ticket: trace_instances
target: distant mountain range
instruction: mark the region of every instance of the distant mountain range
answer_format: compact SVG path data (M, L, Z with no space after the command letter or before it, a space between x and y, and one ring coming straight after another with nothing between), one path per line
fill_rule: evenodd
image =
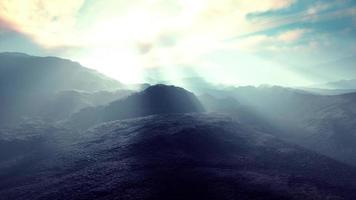
M77 63L69 60L53 57L38 57L20 53L0 53L0 103L1 107L0 120L0 126L5 125L9 126L30 117L31 118L38 115L38 111L44 106L50 104L51 99L56 98L55 96L64 91L75 91L65 96L78 94L81 92L87 93L103 91L113 91L122 88L122 84L95 71L84 67ZM70 102L65 102L69 105L65 105L69 107ZM60 94L63 98L64 93ZM65 108L56 108L60 110Z
M52 57L36 57L18 53L1 53L0 61L0 199L28 200L41 199L183 199L325 199L356 199L356 94L352 88L353 80L330 83L335 89L288 88L279 86L241 87L213 85L202 78L190 78L183 81L185 86L137 84L127 86L69 60Z
M226 109L226 101L214 102L215 105L225 105L224 109L215 106L215 112L220 112L229 113L243 123L259 129L264 132L268 132L289 141L327 155L339 160L356 165L356 158L354 154L356 150L356 93L352 93L339 95L322 95L312 94L308 92L275 86L276 87L239 87L221 91L225 97L235 98L239 105L237 108L235 104ZM218 96L214 97L218 100L222 98Z
M344 80L355 79L356 69L355 62L356 64L356 56L354 55L350 55L334 60L328 60L330 61L321 60L318 64L310 65L297 66L292 69L297 71L295 72L298 73L303 74L304 77L311 80L318 80L322 82L327 82L332 79L333 80Z
M351 93L355 93L356 91L356 89L326 89L318 88L302 87L297 88L308 92L309 92L313 94L320 95L338 95ZM319 87L321 87L320 84ZM316 87L318 87L317 85Z
M122 84L115 80L109 78L91 69L86 68L75 62L65 59L54 57L42 57L30 56L26 54L14 53L0 53L0 71L1 91L8 90L15 92L24 92L28 91L40 93L53 93L65 90L77 90L91 92L106 90L118 90Z
M322 84L312 86L312 88L332 89L335 90L337 89L342 90L356 90L356 79L350 79L348 80L342 80L334 82L330 82Z

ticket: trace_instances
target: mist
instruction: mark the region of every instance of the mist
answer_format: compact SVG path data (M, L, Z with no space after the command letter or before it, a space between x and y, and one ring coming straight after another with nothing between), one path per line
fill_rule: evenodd
M24 1L0 1L0 199L27 200L60 199L77 200L89 199L108 200L114 199L137 200L196 200L200 199L219 200L261 200L290 199L298 200L333 199L356 200L356 73L355 2L350 0L311 1L297 0L232 1L228 0L188 1L116 1L112 0Z

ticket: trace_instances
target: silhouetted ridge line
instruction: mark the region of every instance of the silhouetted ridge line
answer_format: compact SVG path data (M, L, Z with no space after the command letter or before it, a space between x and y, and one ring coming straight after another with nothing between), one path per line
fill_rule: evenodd
M149 87L143 91L133 94L127 98L115 101L106 106L93 108L84 109L73 116L69 123L70 123L77 127L86 128L98 123L108 121L132 118L145 116L159 114L183 113L202 112L205 110L200 102L194 94L180 87L170 86L160 84Z

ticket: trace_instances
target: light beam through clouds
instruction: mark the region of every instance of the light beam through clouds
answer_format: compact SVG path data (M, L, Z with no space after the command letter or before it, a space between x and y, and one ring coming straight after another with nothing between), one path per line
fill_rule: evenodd
M334 0L326 2L314 0L310 1L300 0L197 0L193 1L185 0L178 1L172 0L138 0L128 1L106 0L101 1L87 0L2 0L0 4L0 40L6 40L6 36L3 32L14 31L24 35L30 40L43 48L41 52L34 53L44 55L52 54L71 58L79 61L83 64L125 82L145 82L150 75L151 69L169 70L171 75L180 68L192 68L213 81L224 82L230 76L228 83L257 84L265 83L291 85L312 83L313 79L307 80L300 72L306 70L304 66L320 63L326 59L339 59L343 56L354 55L355 37L351 35L355 32L355 19L356 7L354 2L346 0ZM274 74L264 77L255 75L260 72L268 71ZM340 43L347 44L342 52L336 52ZM293 79L285 80L285 74ZM341 39L340 34L346 34ZM208 57L218 58L213 60ZM178 79L182 77L172 77Z

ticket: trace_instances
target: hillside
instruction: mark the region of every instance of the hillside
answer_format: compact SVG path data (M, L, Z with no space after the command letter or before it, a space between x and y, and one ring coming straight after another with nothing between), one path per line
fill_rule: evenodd
M60 92L69 90L73 90L85 92L96 92L104 90L109 91L119 90L122 84L103 75L93 70L86 68L75 62L68 60L55 57L39 57L18 53L0 53L0 103L1 107L0 120L0 126L16 124L27 118L35 118L38 116L33 116L33 112L35 112L43 106L50 99L55 95Z
M339 95L318 95L294 89L279 87L239 87L223 91L223 95L235 99L239 104L231 105L221 100L213 104L221 106L219 107L215 106L212 111L228 113L242 122L247 125L258 128L262 131L273 134L281 138L334 158L344 162L356 165L356 157L354 156L356 151L356 136L355 132L356 124L356 93L351 93ZM224 105L224 109L220 108Z
M133 94L126 98L111 102L111 103L105 106L86 108L75 114L68 120L68 124L73 127L84 129L99 123L115 120L132 118L158 114L181 113L200 112L204 111L204 108L194 94L182 88L173 86L161 85L155 85L149 87L142 91Z
M176 114L174 115L161 115L122 121L115 121L101 125L82 134L70 133L64 134L63 129L57 128L50 132L44 131L34 148L0 161L0 196L9 199L19 200L46 199L168 199L265 199L356 199L355 187L356 169L291 144L281 141L270 135L257 132L222 115L188 114Z

